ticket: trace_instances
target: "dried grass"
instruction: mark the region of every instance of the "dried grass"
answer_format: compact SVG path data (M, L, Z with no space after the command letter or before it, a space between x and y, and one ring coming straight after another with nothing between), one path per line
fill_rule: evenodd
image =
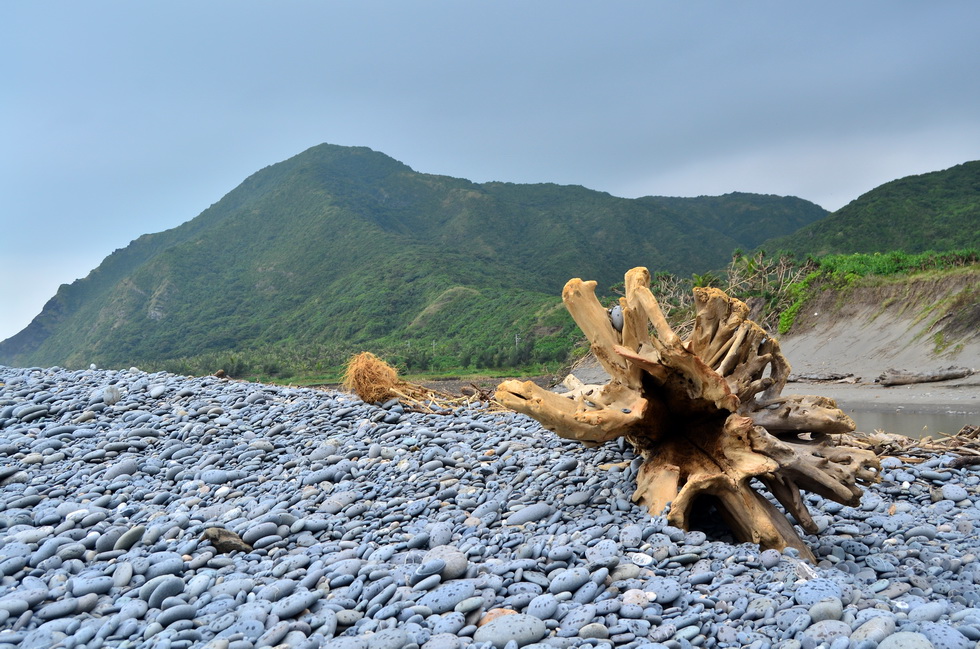
M396 396L393 390L399 382L396 369L370 352L362 352L350 358L346 365L342 384L344 389L355 394L363 401L367 403L384 402Z
M343 389L356 395L366 403L380 403L396 397L408 409L428 413L448 414L457 407L470 406L477 402L487 402L491 398L485 392L475 389L461 396L450 395L399 379L396 369L372 353L362 352L351 357L347 362L342 382Z

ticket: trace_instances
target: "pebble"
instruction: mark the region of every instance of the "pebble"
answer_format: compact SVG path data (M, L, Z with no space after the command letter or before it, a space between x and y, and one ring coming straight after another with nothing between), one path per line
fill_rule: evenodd
M826 620L840 620L843 613L843 605L840 599L836 597L821 599L821 600L811 605L808 612L811 619L814 623Z
M521 525L550 517L556 511L554 507L546 503L536 503L523 508L510 515L506 521L506 525Z
M944 484L941 490L942 496L944 499L956 502L962 501L968 499L969 495L968 491L963 486L955 484Z
M498 618L479 628L472 638L478 643L487 642L491 644L497 649L504 649L512 640L519 647L540 641L547 634L547 628L544 622L536 617L524 614L515 614Z
M455 606L474 595L475 587L472 582L462 581L456 581L441 586L425 594L419 601L420 605L427 607L435 614L445 613L453 610Z
M589 581L590 574L587 568L583 567L578 567L562 571L557 575L551 581L548 589L550 593L556 594L564 592L573 592Z
M968 649L980 642L979 468L950 469L947 454L915 466L886 458L881 484L867 488L859 506L849 507L804 494L821 534L803 537L818 557L814 566L793 553L732 543L717 520L687 533L631 504L632 475L640 465L627 445L610 444L590 449L545 431L528 417L467 406L442 415L408 412L396 401L377 406L337 392L123 370L0 368L0 648L50 646L245 649L288 646L345 649L589 648L680 649L742 646L754 649ZM214 540L215 528L240 541L230 546Z
M805 582L797 588L794 594L794 598L797 603L804 606L811 606L823 599L828 598L833 598L840 599L844 596L840 585L834 581L826 578L818 578Z
M877 645L877 649L937 649L929 640L926 636L916 632L897 632L884 639Z

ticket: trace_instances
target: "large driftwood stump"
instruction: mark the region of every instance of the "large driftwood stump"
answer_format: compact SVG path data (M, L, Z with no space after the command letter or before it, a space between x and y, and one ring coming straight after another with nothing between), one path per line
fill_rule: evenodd
M790 368L775 339L748 318L747 305L714 288L695 288L696 322L690 338L682 341L668 324L650 288L647 268L634 268L626 274L626 297L619 299L624 321L620 332L594 294L596 282L571 279L562 291L565 305L592 345L592 351L612 379L604 386L580 386L569 394L559 395L529 382L507 381L498 386L495 398L504 406L530 415L561 436L594 445L624 436L643 458L633 499L657 516L666 511L669 523L687 530L694 510L714 506L738 540L757 543L764 549L794 547L808 560L814 557L785 515L757 490L756 481L765 487L806 532L817 532L800 492L805 489L846 505L858 505L863 485L877 480L878 462L873 452L835 445L832 435L854 431L854 423L829 399L811 396L781 396Z

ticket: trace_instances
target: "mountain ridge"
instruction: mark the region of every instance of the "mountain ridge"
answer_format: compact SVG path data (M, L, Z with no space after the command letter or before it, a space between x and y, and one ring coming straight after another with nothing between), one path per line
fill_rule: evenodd
M885 252L895 250L913 253L980 247L980 161L969 161L946 169L899 178L868 191L822 220L805 225L792 235L772 238L762 244L767 250L782 250L802 255Z
M722 268L735 248L753 249L764 234L787 234L828 217L826 210L801 198L741 193L695 198L645 197L628 200L576 185L485 183L414 171L410 166L369 148L322 144L252 174L220 200L178 227L142 236L106 257L87 277L61 287L26 329L0 343L0 363L80 367L134 364L176 370L175 359L274 346L299 354L320 354L328 366L349 351L384 349L408 366L491 365L560 359L579 334L557 301L562 287L571 276L596 279L602 292L621 280L623 272L634 265L684 275Z

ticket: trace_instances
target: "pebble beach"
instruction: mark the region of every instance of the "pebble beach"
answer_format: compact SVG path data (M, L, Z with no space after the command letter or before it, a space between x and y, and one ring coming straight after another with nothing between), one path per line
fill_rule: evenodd
M266 647L353 649L561 649L573 647L660 649L747 647L754 649L973 649L980 640L980 473L976 467L952 468L947 454L914 464L883 457L881 482L867 489L859 506L847 507L807 493L807 504L821 532L803 537L818 559L815 566L790 549L782 553L736 542L707 515L700 530L682 531L630 502L640 461L623 441L591 449L558 437L525 416L474 405L440 415L406 411L397 401L371 405L345 393L129 370L0 367L0 649L133 647L243 649Z

